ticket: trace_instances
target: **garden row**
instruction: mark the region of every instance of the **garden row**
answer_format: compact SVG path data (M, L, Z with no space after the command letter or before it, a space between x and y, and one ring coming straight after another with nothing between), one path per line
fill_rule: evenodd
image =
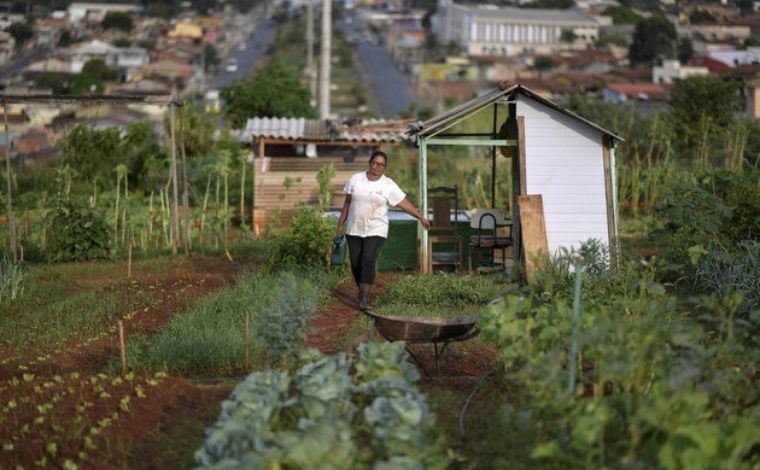
M624 466L654 468L755 468L760 462L760 390L757 386L760 360L760 242L759 238L760 188L756 171L718 172L676 184L658 206L657 225L648 240L658 248L657 256L648 260L621 260L613 270L604 262L605 248L592 243L549 262L535 284L486 311L479 322L485 339L496 347L500 360L499 382L511 393L502 403L498 427L511 451L499 453L500 465L523 465L531 461L551 467L595 468Z

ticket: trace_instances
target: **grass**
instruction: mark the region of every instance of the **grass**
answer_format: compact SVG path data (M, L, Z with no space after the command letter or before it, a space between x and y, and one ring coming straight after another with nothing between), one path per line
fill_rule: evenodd
M171 370L176 373L208 375L236 374L242 371L245 352L244 329L246 313L250 313L250 352L255 364L263 364L266 359L278 360L301 347L306 334L305 323L307 318L314 314L323 294L337 279L323 273L253 273L242 276L235 286L218 291L205 298L188 313L173 319L159 334L149 337L139 334L128 337L129 363L139 368Z
M459 276L448 274L422 275L411 275L402 277L395 283L387 288L376 300L375 309L378 313L405 316L427 316L460 317L474 315L485 305L493 299L502 295L509 285L490 278L478 276Z

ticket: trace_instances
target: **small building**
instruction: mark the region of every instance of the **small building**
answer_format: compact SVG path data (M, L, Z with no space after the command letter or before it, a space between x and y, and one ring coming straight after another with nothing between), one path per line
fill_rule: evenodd
M456 145L491 149L491 209L511 210L511 235L513 239L514 273L519 274L526 260L524 235L527 229L522 225L520 201L523 196L541 195L547 255L553 255L564 249L578 248L587 239L595 239L610 247L611 254L618 251L618 228L615 167L615 145L623 140L618 136L544 98L520 84L502 84L498 88L423 122L416 124L408 133L420 150L420 205L424 214L428 210L427 166L428 154L441 147ZM497 155L506 156L511 167L511 200L497 202L495 188L498 174L497 167L505 160ZM473 129L473 122L466 122L479 113L492 112L494 120L485 128ZM427 267L430 251L427 232L422 230L420 248Z
M140 5L131 4L105 3L74 2L69 5L67 10L70 22L74 24L84 20L100 23L108 13L115 12L133 14L141 13L143 9Z
M654 66L652 78L653 83L667 84L671 84L675 81L681 80L693 76L698 76L707 75L711 72L705 67L699 66L684 66L677 60L664 60L661 66Z
M440 0L432 22L432 29L442 43L454 42L459 45L471 55L514 56L523 53L549 54L561 50L584 49L596 42L599 36L600 23L593 18L579 11L569 10L534 9L510 7L500 7L485 4L473 5L456 4L451 0Z

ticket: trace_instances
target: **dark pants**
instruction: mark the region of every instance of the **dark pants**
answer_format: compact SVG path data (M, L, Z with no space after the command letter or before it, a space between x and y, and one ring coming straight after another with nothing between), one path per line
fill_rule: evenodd
M353 277L357 285L362 284L371 284L374 282L376 267L376 261L380 251L385 241L384 237L373 236L364 238L350 235L346 235Z

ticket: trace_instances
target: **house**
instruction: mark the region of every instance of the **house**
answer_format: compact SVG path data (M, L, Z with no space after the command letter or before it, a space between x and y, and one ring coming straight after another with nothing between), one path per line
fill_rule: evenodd
M731 68L730 66L721 61L712 58L708 56L700 55L694 55L689 61L689 65L694 66L704 67L708 69L711 73L719 74L724 72Z
M491 196L491 210L511 210L511 234L515 267L531 262L535 253L525 253L527 245L522 238L528 226L523 226L521 206L525 203L525 197L541 195L545 237L545 255L553 255L564 249L578 248L587 239L596 239L609 246L611 253L618 253L618 219L615 166L615 146L623 140L615 134L542 97L522 84L505 84L415 126L407 133L419 148L421 207L423 214L428 212L427 183L427 163L436 150L450 146L473 146L491 151L492 181L496 182L497 175L510 174L513 190L509 201L496 201L494 191ZM491 112L492 107L494 116L504 116L476 127L478 120L469 120L480 113ZM427 231L421 230L422 260L427 260L431 255ZM511 166L511 172L497 171L497 164ZM464 138L459 130L465 128L470 130ZM508 158L497 158L498 153ZM532 245L542 241L534 239Z
M73 25L84 20L98 23L102 22L105 17L108 13L115 12L133 14L137 14L141 13L143 9L140 5L132 4L75 2L69 5L67 9L69 20Z
M426 38L426 33L420 22L415 19L407 19L393 22L387 33L386 45L396 63L403 69L407 71L411 71L414 65L419 64L422 60L422 52Z
M743 65L760 63L760 47L751 47L744 49L718 50L708 52L706 56L723 63L730 67L735 67Z
M431 28L442 43L456 42L470 55L493 55L512 56L527 52L545 54L568 49L584 49L593 44L598 38L600 25L595 19L579 11L571 10L527 9L511 7L497 7L493 5L466 5L456 4L451 0L439 0L437 12L431 20Z
M187 21L181 21L176 24L168 34L168 38L180 39L200 40L203 36L203 27L197 24Z
M602 100L607 103L620 104L641 101L662 101L667 97L668 89L666 86L660 83L640 82L636 83L609 83L602 91Z
M150 57L147 50L139 47L117 47L99 40L92 40L92 41L74 46L65 51L65 55L68 56L71 63L71 69L73 73L80 73L86 63L91 60L96 59L103 60L107 67L118 69L125 69L129 71L144 66L150 62Z
M698 76L707 75L711 72L705 67L697 66L682 66L678 60L664 60L661 66L653 66L652 73L652 79L653 83L660 83L671 84L675 81L687 78L691 76Z
M685 30L691 37L709 42L730 42L743 43L751 36L751 31L749 26L739 25L698 24L697 24L693 24L679 27L679 29Z

